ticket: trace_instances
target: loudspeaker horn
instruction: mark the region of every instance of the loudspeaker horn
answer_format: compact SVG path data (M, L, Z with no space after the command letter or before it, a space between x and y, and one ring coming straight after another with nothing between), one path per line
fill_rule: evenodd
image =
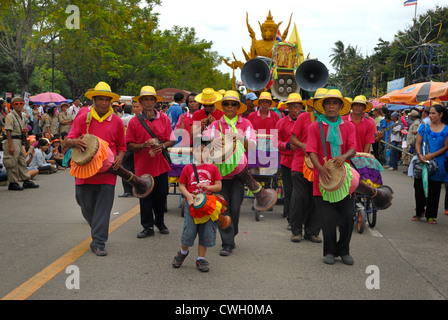
M327 82L329 74L328 70L324 64L316 59L308 59L301 63L298 67L295 72L295 79L296 81L302 89L310 92L315 91L319 88L324 87Z
M252 91L256 91L264 89L268 84L271 78L270 70L269 65L271 63L271 59L264 57L257 57L246 62L243 67L241 71L241 78L246 88Z

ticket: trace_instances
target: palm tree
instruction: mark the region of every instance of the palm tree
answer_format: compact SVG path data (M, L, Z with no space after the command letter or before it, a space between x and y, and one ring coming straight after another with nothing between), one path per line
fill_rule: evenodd
M333 53L329 56L333 58L330 61L332 65L336 70L340 70L342 66L345 59L346 52L345 51L345 46L342 41L338 40L335 44L335 48L331 48Z

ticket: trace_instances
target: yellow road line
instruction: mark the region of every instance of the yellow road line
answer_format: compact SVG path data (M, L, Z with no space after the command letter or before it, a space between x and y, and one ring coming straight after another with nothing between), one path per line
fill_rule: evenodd
M89 237L38 273L2 298L0 300L25 300L49 281L58 274L66 269L66 268L83 255L90 249L91 238ZM115 230L139 213L139 204L121 216L113 220L110 224L109 229L109 234Z

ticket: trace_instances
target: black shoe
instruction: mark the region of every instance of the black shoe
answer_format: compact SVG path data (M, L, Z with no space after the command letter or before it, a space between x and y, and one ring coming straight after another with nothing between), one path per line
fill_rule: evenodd
M156 226L159 230L161 234L169 234L169 230L165 224L163 223L160 225L156 225Z
M354 264L354 260L352 256L348 254L346 255L341 256L341 259L344 264L348 265L352 265Z
M175 256L173 260L172 265L175 268L179 268L182 264L185 259L188 255L188 251L186 255L184 255L180 252L182 251L178 251L177 255Z
M208 272L209 270L209 263L204 259L199 259L201 260L196 260L196 267L197 267L199 271L204 272Z
M125 192L125 193L118 195L118 197L123 198L133 197L133 194L128 192Z
M329 254L325 255L325 256L323 260L324 263L327 264L331 265L335 264L335 255L333 254Z
M224 245L226 246L223 246L220 252L219 251L220 256L229 256L232 252L233 248L229 245Z
M96 248L92 247L91 250L94 253L98 256L107 256L107 251L103 248Z
M137 238L145 238L150 236L154 236L154 229L151 227L147 228L146 228L141 232L137 235Z
M21 191L25 189L22 187L17 183L9 183L8 190L19 191Z
M24 189L31 188L39 188L39 185L35 184L34 182L30 180L27 180L23 182L23 187Z

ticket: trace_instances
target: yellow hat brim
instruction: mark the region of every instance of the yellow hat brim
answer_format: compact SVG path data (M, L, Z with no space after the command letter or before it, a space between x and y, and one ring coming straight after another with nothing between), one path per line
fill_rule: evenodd
M109 91L93 90L92 90L85 93L85 97L89 99L89 100L93 100L93 97L98 96L105 96L110 97L112 98L112 102L114 101L118 101L120 97L120 95L113 93Z
M253 101L253 103L254 105L259 107L259 101L262 100L266 100L271 101L271 103L270 108L271 108L275 107L277 103L275 101L267 99L260 99Z
M148 96L152 96L156 98L156 102L160 102L163 101L164 98L160 96L158 96L155 94L146 94L138 96L132 98L133 101L135 102L139 102L139 100L141 97Z
M325 112L323 107L323 103L325 99L331 98L335 98L339 99L343 102L343 106L341 110L339 111L339 115L343 116L348 114L351 110L351 104L347 99L339 97L333 96L326 96L328 97L324 97L316 101L316 102L314 105L315 110L320 113L324 115L325 115Z
M195 100L201 104L204 105L212 105L221 100L222 100L223 96L221 93L215 91L214 94L214 96L212 100L203 100L203 93L196 95Z
M238 110L237 113L238 114L243 114L247 109L247 105L238 100L234 99L224 99L215 103L215 107L219 110L223 112L224 112L222 104L223 101L234 101L239 102L240 105Z
M373 108L373 104L369 102L359 101L353 101L352 103L351 101L351 106L356 103L363 104L366 106L364 113L365 112L370 112Z

